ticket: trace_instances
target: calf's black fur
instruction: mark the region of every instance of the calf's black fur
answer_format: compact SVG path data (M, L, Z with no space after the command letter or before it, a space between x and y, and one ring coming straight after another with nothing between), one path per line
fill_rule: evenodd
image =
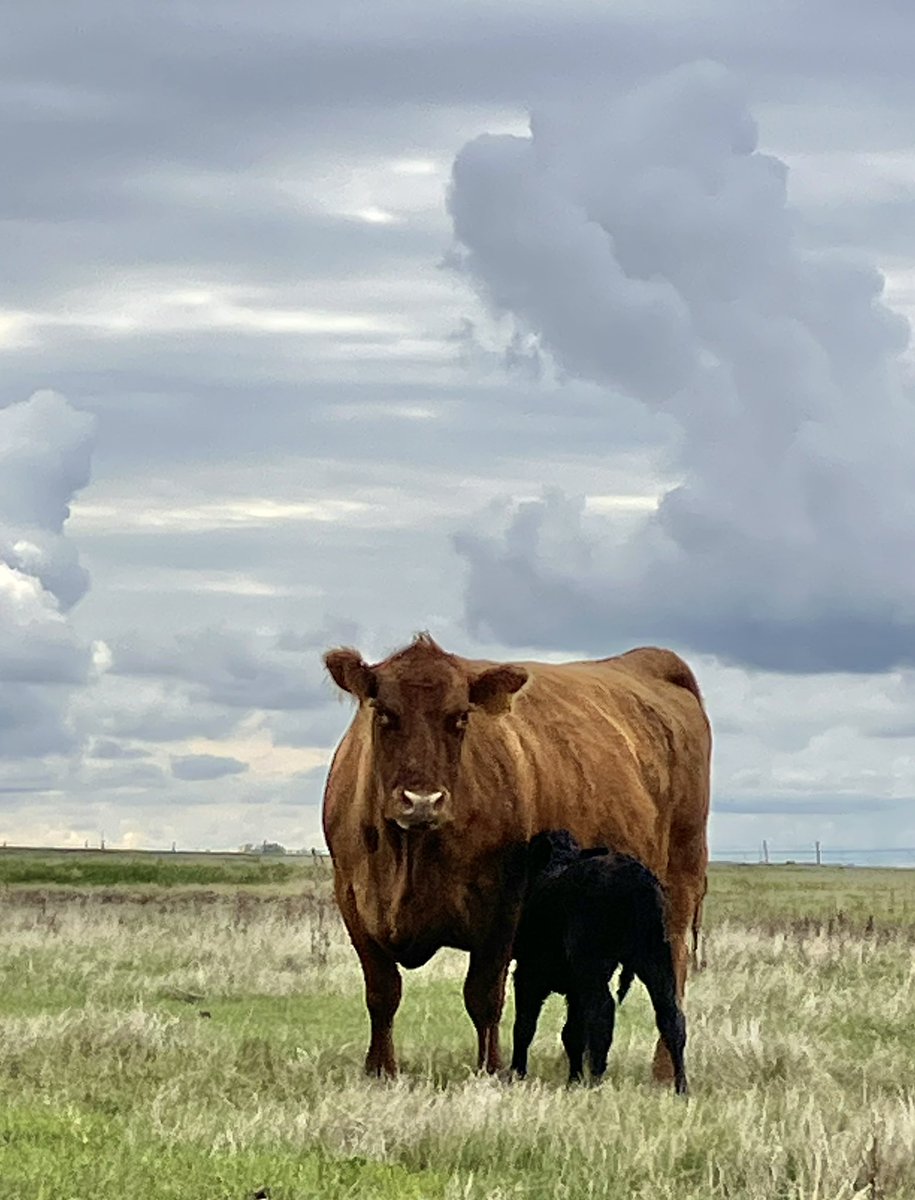
M516 1013L513 1034L512 1072L525 1076L528 1052L544 1001L554 991L567 997L567 1018L562 1034L572 1082L582 1079L585 1050L594 1082L604 1075L614 1030L615 1007L608 983L619 965L622 969L618 999L622 1002L634 976L645 984L654 1008L658 1030L674 1064L676 1093L688 1093L684 1059L686 1036L685 1018L678 1002L672 954L666 931L664 892L657 878L637 860L602 847L584 851L566 829L538 834L529 843L527 893L513 949L517 962L514 978Z

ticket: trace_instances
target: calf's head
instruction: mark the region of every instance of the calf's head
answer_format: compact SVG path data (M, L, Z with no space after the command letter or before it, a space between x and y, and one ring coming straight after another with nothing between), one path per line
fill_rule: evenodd
M606 855L610 852L606 846L583 849L569 830L561 829L541 832L533 837L528 844L527 871L529 879L534 880L539 877L557 875L573 864L583 859Z
M405 829L433 828L455 818L453 802L465 736L471 722L489 718L510 708L512 697L528 679L525 668L505 663L473 672L424 634L409 646L380 663L369 666L355 649L343 648L329 651L323 660L337 685L355 697L370 714L373 767L382 803L382 815Z

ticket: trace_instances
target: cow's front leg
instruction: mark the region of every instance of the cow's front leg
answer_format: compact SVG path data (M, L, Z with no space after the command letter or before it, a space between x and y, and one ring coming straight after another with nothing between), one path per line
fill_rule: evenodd
M366 1004L370 1019L370 1041L365 1061L365 1071L369 1075L394 1077L398 1072L393 1040L393 1021L401 1000L402 984L400 973L396 963L366 932L350 895L345 893L338 897L339 906L350 938L359 958L364 978Z
M463 990L466 1009L477 1031L478 1047L477 1068L492 1074L501 1069L501 1058L499 1040L499 1027L504 1001L505 986L510 958L510 948L502 946L495 950L489 946L471 951L468 971Z
M366 1074L393 1077L398 1073L393 1041L393 1021L401 999L402 985L400 973L396 964L378 948L370 946L364 950L356 946L364 974L366 1003L370 1018L370 1042L365 1061Z

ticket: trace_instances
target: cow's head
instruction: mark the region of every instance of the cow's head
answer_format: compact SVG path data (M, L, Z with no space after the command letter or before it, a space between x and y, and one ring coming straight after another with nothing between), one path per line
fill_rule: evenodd
M528 680L526 669L508 663L471 672L458 659L442 650L428 635L421 635L408 647L373 667L365 663L358 651L347 648L328 651L324 661L334 681L370 711L374 770L382 797L382 815L405 829L433 828L453 818L453 798L465 735L470 723L508 710L513 696Z

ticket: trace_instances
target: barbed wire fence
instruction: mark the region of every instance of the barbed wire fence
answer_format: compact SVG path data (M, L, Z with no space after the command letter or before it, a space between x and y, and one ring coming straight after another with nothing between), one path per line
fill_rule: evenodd
M817 841L806 846L782 848L770 843L764 839L756 848L725 849L713 848L711 856L713 862L730 862L766 865L880 866L906 866L915 867L915 847L856 847L834 848Z

